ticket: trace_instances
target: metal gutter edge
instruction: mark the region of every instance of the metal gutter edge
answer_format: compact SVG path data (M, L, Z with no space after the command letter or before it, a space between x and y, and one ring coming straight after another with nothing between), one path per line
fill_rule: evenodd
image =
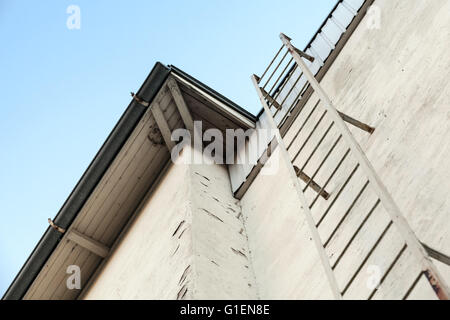
M146 108L133 99L127 108L91 163L90 164L54 219L55 224L67 230L88 198L95 188L112 162L115 158L145 112ZM4 300L15 300L22 299L25 294L64 235L49 226L46 231L17 275L2 298ZM157 62L139 90L138 94L143 100L151 102L170 73L171 69L162 64Z

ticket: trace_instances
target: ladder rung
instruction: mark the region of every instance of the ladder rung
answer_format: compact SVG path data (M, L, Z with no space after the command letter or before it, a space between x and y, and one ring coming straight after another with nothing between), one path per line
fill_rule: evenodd
M368 299L369 300L371 300L378 290L378 288L384 281L395 265L401 257L405 251L407 247L407 246L405 243L402 248L392 262L388 268L384 273L378 284L378 287L374 289Z
M376 242L372 247L366 256L360 264L358 268L346 285L343 291L342 290L342 295L344 295L364 266L369 259L372 254L375 250L388 231L393 224L393 223L394 222L390 221Z
M334 150L335 148L338 144L342 137L341 135L340 135L328 152L322 161L319 166L316 170L311 178L314 179L325 163ZM303 190L304 191L306 190L309 185L307 184Z
M276 87L281 78L284 74L290 65L293 60L292 56L291 58L280 74L277 79L272 86L269 91L270 94L274 94L274 92L272 92Z
M350 152L350 149L348 149L345 154L341 159L340 161L335 168L329 177L324 185L324 189L325 188L334 176L342 164L343 163ZM318 198L317 195L316 197L310 205L310 209L313 207L316 202Z
M424 274L421 270L417 277L412 284L402 299L403 300L407 300L407 299L416 286L420 280L420 279L423 275Z
M317 224L317 227L320 227L319 226L326 216L336 202L339 197L350 181L358 169L359 167L359 163L358 163L353 170L349 176L341 187L331 203L330 204L325 211Z
M284 60L289 52L290 51L286 51L286 52L279 62L274 70L266 82L263 86L263 89L265 89L265 88L272 78Z
M300 75L299 76L286 95L282 102L283 105L294 89L295 89L298 82L302 77L303 76L303 72L300 71ZM294 71L297 69L298 65L296 63L296 67ZM300 97L298 95L296 100ZM301 95L301 92L300 93Z
M327 112L326 110L325 110L317 122L314 126L312 130L302 145L297 152L295 156L292 161L294 162L304 148L307 144L324 118Z
M345 254L350 246L361 230L367 221L371 216L380 203L380 202L379 198L374 205L361 223L358 227L357 229L340 254L332 266L333 271L339 263L342 258Z
M274 100L277 100L280 95L283 91L286 86L289 82L289 81L299 65L295 64L293 69L290 72L284 81L284 82L281 86L281 87L276 90L276 93L274 97ZM277 109L273 116L275 118L278 113L281 109ZM282 103L279 104L282 106L283 106L285 100L288 96L291 93L288 93ZM297 82L295 82L293 86L291 88L289 92L291 92L294 88Z
M352 202L348 209L346 211L342 218L340 220L335 228L327 240L324 244L324 247L327 247L329 243L339 229L340 227L347 217L352 210L355 205L360 198L362 194L363 194L369 183L369 181L367 181L359 192L358 194Z
M265 76L267 72L270 68L280 53L284 47L284 45L282 45L280 49L279 49L277 53L272 60L266 69L263 73L261 77L258 82L258 84L260 80Z
M293 144L297 138L300 133L306 125L309 120L310 119L312 115L315 111L317 107L320 102L320 100L319 100L308 115L303 123L292 139L287 148L288 151Z
M311 153L305 162L301 169L303 171L311 160L319 148L334 125L334 123L333 121L322 136L318 143L316 145Z

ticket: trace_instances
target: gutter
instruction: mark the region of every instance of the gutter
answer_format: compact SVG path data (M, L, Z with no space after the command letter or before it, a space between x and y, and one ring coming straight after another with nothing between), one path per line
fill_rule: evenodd
M2 298L4 300L17 300L22 299L61 240L64 234L57 230L58 227L65 230L69 228L79 212L86 202L121 149L144 114L147 108L133 99L92 161L54 219L53 226L49 226L42 237ZM166 66L161 63L157 62L137 93L140 98L151 103L168 77L172 72L203 90L210 95L250 120L256 122L256 117L230 100L186 73L172 65Z
M146 111L146 107L142 106L133 99L122 116L81 178L61 208L53 221L55 225L67 230L70 226L85 203L115 158ZM2 298L4 300L21 300L35 279L64 235L50 226L49 226L42 237ZM147 101L152 101L168 76L171 69L158 62L157 62L139 90L138 95Z

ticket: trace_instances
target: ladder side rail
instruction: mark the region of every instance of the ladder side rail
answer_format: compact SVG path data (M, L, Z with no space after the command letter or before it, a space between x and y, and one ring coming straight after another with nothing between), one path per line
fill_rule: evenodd
M342 300L342 295L338 286L337 281L333 273L331 266L320 238L319 232L315 226L311 210L310 210L305 196L300 185L299 180L296 173L281 135L262 92L258 84L257 76L253 75L252 80L259 97L261 103L268 118L271 129L274 130L275 136L280 152L281 157L288 169L290 177L302 205L300 209L305 215L313 239L318 252L328 280L328 282L335 298L335 299Z
M429 257L427 252L416 236L385 186L379 177L360 146L352 134L330 99L307 66L298 52L299 50L292 45L289 38L283 34L280 34L280 38L299 66L308 80L310 84L319 97L334 122L363 170L388 214L404 239L407 245L419 261L426 276L432 287L439 299L448 300L450 296L449 290L443 279Z

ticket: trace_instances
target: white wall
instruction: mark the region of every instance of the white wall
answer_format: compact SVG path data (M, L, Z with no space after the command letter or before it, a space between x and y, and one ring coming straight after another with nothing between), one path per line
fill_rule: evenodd
M271 174L258 176L241 201L242 211L244 216L258 289L261 299L332 299L333 295L330 289L316 249L312 240L299 199L292 183L289 178L287 168L276 150L266 165L278 169Z
M450 198L448 194L450 187L450 85L450 58L450 2L446 0L423 1L419 0L376 0L374 4L381 14L380 29L368 29L370 18L366 16L324 78L322 84L340 110L376 127L375 133L369 137L359 134L359 138L369 158L421 241L450 256ZM442 268L450 284L450 267Z
M257 297L252 268L248 256L247 239L239 205L232 195L226 167L215 165L171 165L157 187L144 202L140 211L121 241L85 294L84 299L249 299Z
M450 2L445 0L428 1L376 0L373 13L380 12L380 29L369 28L373 14L365 17L325 76L321 83L339 110L376 128L375 133L370 135L354 127L349 126L420 240L450 256L450 196L450 142L450 60L447 55L450 50ZM259 175L242 199L242 203L259 290L262 298L303 298L327 296L326 286L319 284L325 275L315 269L321 267L314 248L308 240L306 227L298 210L299 205L286 175L281 172L274 177ZM344 220L345 214L367 179L359 169L319 227L319 232L324 243L341 222L339 229L331 239L325 250L333 264L376 201L373 192L365 191ZM339 286L342 291L389 222L389 217L381 205L374 212L335 269ZM378 266L383 274L387 270L404 243L396 229L391 228L361 270L346 294L347 298L368 298L372 291L367 285L370 265ZM403 298L421 270L407 249L373 298ZM332 122L326 116L304 148L303 144L324 110L319 106L289 150L292 157L303 147L294 164L302 167L318 140ZM334 127L304 170L311 176L338 135ZM334 197L356 164L355 159L347 160L326 189ZM322 186L348 147L342 142L315 179ZM314 94L285 137L286 145L290 143L319 99ZM422 279L410 297L436 297L423 283ZM318 222L321 215L331 203L320 198L313 208L314 219ZM450 267L437 264L449 283L450 279ZM316 193L308 188L305 198L312 200Z

